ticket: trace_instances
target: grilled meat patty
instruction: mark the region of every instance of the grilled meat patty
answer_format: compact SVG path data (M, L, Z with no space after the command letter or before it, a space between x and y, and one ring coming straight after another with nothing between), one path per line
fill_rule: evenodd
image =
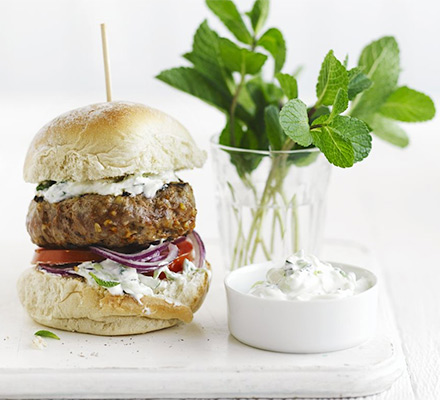
M152 242L162 239L176 238L192 231L195 227L196 209L192 188L187 182L166 184L153 198L147 198L142 194L134 196L121 196L89 194L64 200L56 203L49 203L41 197L35 197L30 204L26 222L27 228L33 242L41 247L62 248L84 247L94 245L117 249L144 247Z

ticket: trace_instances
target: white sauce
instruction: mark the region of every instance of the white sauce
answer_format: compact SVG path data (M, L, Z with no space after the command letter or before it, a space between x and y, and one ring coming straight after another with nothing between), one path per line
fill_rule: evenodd
M159 297L172 304L180 304L173 299L173 294L185 285L200 270L191 262L185 259L182 273L175 273L171 271L165 266L155 271L154 276L146 276L138 273L136 269L122 265L111 260L107 259L99 263L93 262L86 262L78 265L75 269L75 273L85 278L88 284L95 287L100 287L90 272L102 281L111 282L117 282L117 285L110 287L100 286L114 295L122 295L127 294L132 296L139 302L144 295ZM159 279L159 275L164 272L168 279ZM147 316L151 312L147 307L144 311Z
M131 195L137 195L142 194L148 198L154 197L157 191L163 187L167 183L180 181L173 172L169 172L155 175L146 175L140 174L127 176L122 180L117 182L110 179L106 179L82 182L73 182L69 181L63 182L58 182L46 189L37 191L37 196L43 197L47 201L51 203L55 203L66 199L90 193L104 195L121 195L125 192Z
M368 289L371 285L367 279L363 277L357 279L356 275L352 272L346 272L341 269L323 261L312 255L305 255L303 251L299 252L289 257L283 266L271 268L267 273L265 281L255 283L248 293L259 297L283 300L297 300L306 301L316 299L332 299L352 296Z

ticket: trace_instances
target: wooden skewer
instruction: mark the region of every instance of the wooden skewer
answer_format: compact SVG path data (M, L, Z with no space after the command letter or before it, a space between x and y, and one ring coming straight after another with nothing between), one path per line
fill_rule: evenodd
M103 23L99 26L101 26L101 32L102 44L104 63L105 75L106 93L107 97L107 101L110 102L112 101L111 78L110 73L110 69L108 51L107 42L106 27L105 23Z

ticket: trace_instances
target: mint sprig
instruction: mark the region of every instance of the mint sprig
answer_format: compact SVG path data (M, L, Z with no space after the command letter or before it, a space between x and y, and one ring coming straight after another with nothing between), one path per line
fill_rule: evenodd
M282 72L286 57L286 42L280 30L275 27L265 28L269 10L269 0L256 0L248 12L242 14L231 0L206 0L206 4L239 43L222 36L210 28L207 21L202 22L195 34L191 51L183 56L193 65L189 67L173 68L160 73L157 78L178 89L194 96L217 108L226 115L226 123L219 140L223 145L254 150L275 150L319 148L331 164L345 168L366 158L371 150L372 134L397 146L404 147L409 143L409 139L399 122L417 122L432 119L435 114L435 105L428 96L406 86L398 86L400 70L400 52L396 39L390 36L384 37L369 43L362 51L357 65L350 68L348 55L342 63L330 49L321 65L316 86L316 103L308 107L298 97L297 75ZM245 156L231 155L231 160L241 177L254 170L263 158L259 155L250 153ZM268 59L273 67L273 78L266 80L262 78ZM289 157L287 161L300 165L307 165L303 157Z

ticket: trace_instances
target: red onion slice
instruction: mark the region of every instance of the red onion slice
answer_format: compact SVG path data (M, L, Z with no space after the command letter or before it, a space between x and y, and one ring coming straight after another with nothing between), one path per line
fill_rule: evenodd
M157 261L162 258L166 258L168 251L168 246L171 244L177 244L187 239L183 236L178 238L171 242L164 242L158 245L150 245L148 248L136 253L123 253L108 249L100 247L90 247L90 250L94 251L94 249L104 249L107 253L111 253L128 261L150 261L152 260ZM163 251L165 254L163 255ZM110 257L106 257L110 259Z
M193 245L195 254L194 260L194 264L195 264L197 268L203 268L205 264L206 252L204 244L200 236L196 231L192 231L187 237L190 239Z
M128 257L128 259L124 253L118 253L104 248L98 247L90 247L90 250L101 256L129 267L135 268L140 271L145 272L154 271L154 270L169 264L177 257L178 253L178 247L171 243L167 243L168 248L168 252L164 257L157 261L149 262L151 261L143 261L133 260Z
M37 268L40 270L50 273L59 275L64 276L80 276L74 272L73 266L69 265L67 266L60 266L56 267L46 264L39 264Z

